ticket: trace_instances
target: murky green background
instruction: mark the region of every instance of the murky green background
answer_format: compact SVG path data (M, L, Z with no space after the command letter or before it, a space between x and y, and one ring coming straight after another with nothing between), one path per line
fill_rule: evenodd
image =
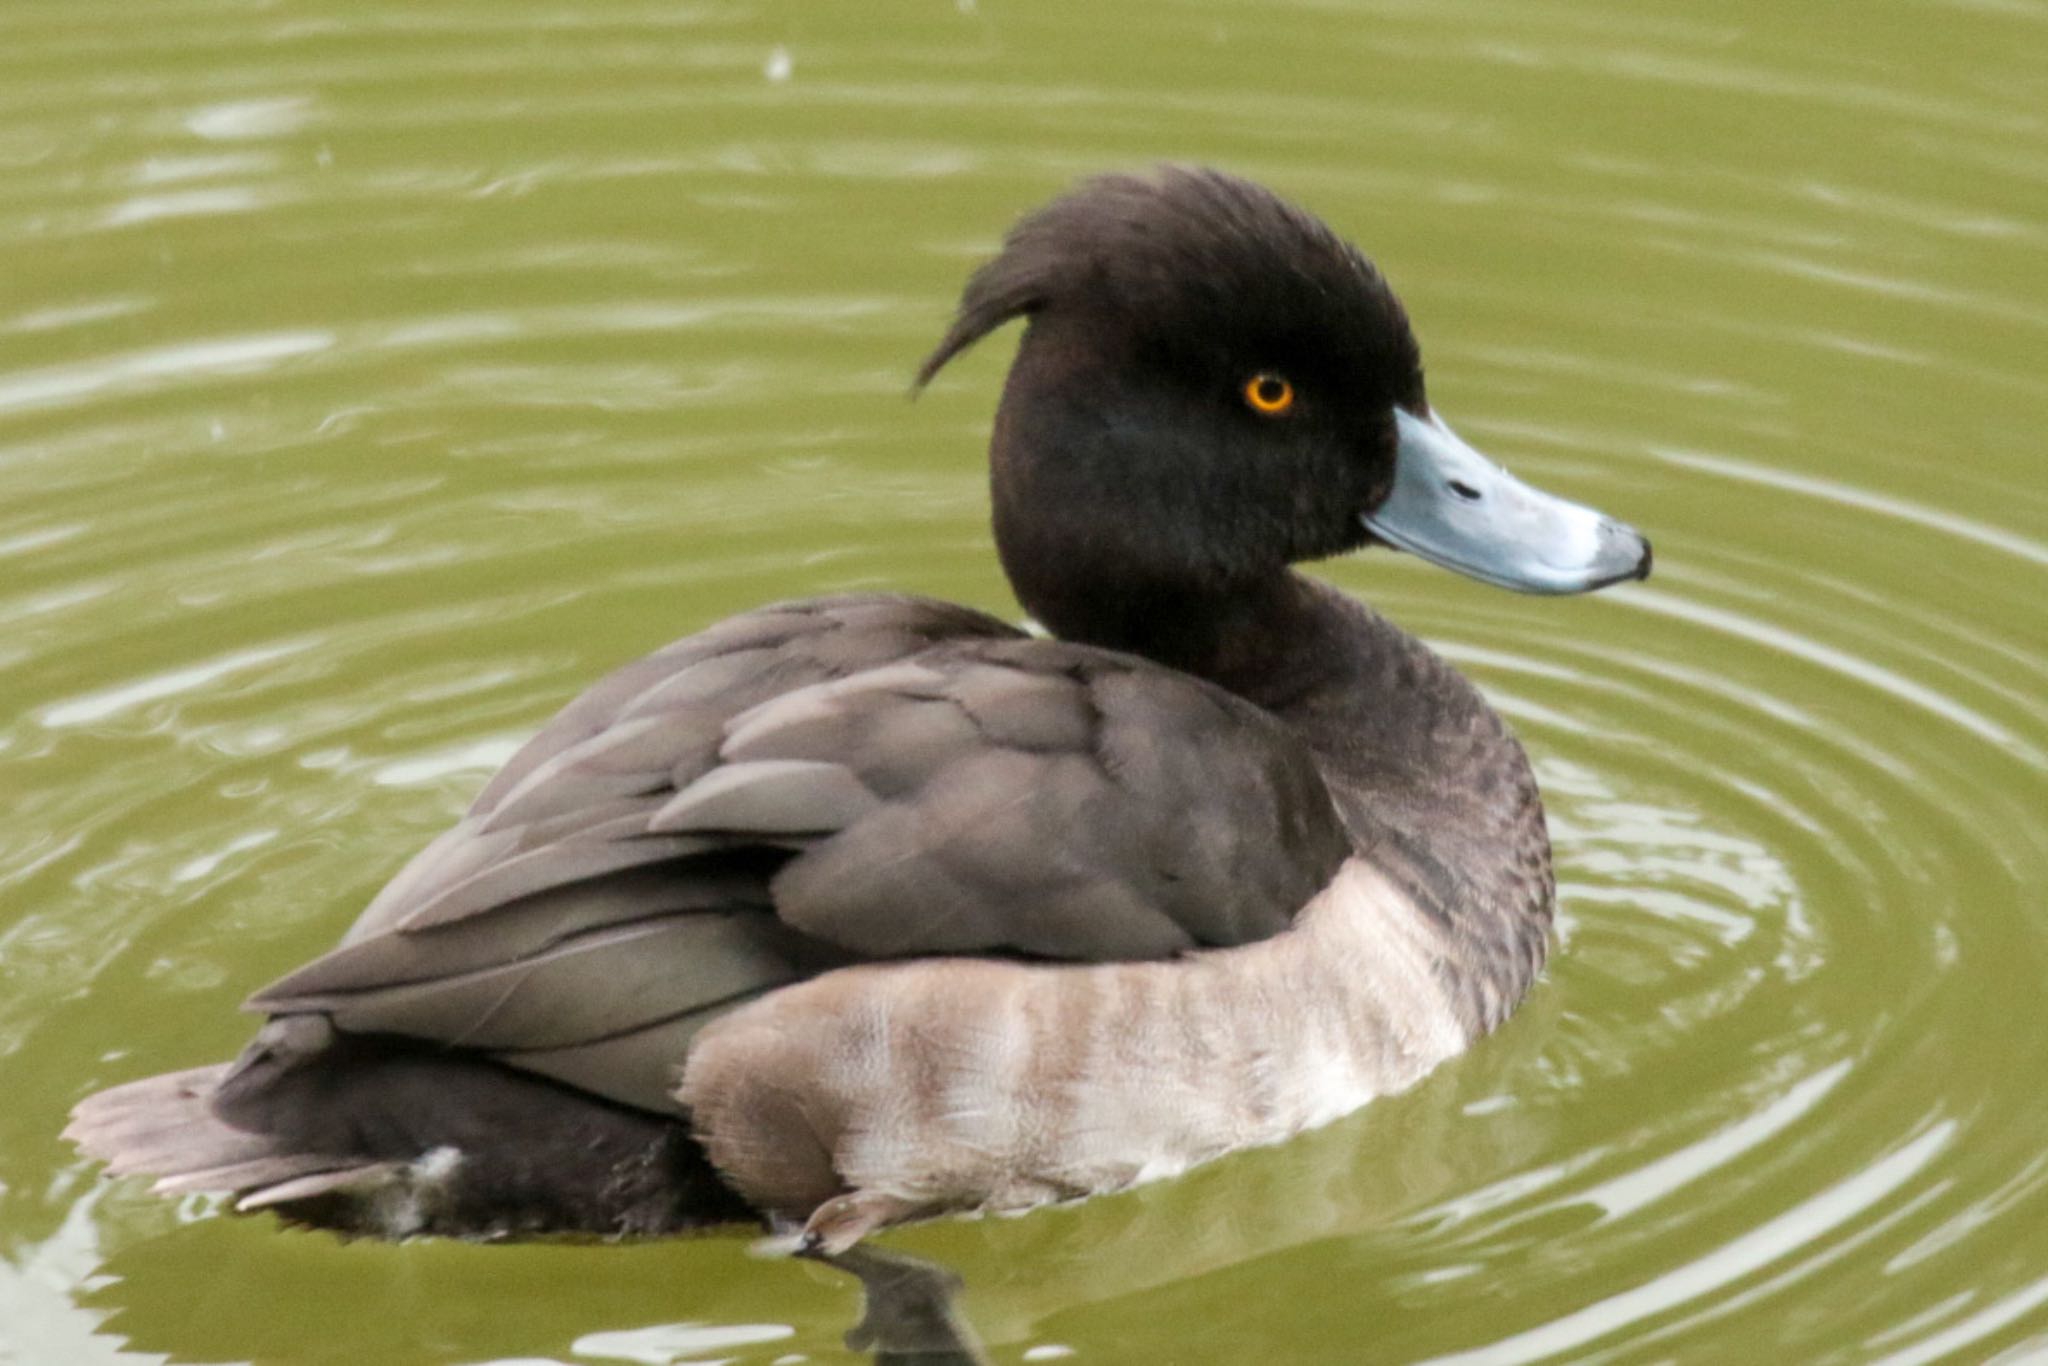
M748 1258L742 1236L623 1248L345 1244L105 1181L56 1139L67 1106L99 1085L229 1055L247 1035L241 995L330 943L369 895L555 707L604 669L727 613L776 597L887 584L1013 612L985 531L980 449L1010 340L988 344L912 407L903 388L966 271L1013 216L1083 172L1175 157L1264 178L1323 213L1382 260L1418 319L1437 401L1467 435L1537 480L1636 520L1657 542L1658 578L1586 601L1519 600L1381 555L1326 567L1469 667L1528 739L1550 796L1565 905L1554 968L1510 1027L1418 1088L1314 1135L1130 1194L1013 1220L929 1224L883 1240L956 1267L992 1359L1104 1362L1970 1362L2048 1358L2048 486L2048 7L2030 0L1163 4L1004 0L685 4L656 0L4 0L0 42L0 1358L30 1362L835 1362L858 1303L852 1283L817 1268Z

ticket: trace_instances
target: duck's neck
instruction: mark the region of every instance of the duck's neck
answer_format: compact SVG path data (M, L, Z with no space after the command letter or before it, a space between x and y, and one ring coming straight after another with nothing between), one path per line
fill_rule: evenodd
M1520 751L1472 685L1411 636L1355 600L1291 569L1229 587L1160 586L1125 574L1090 575L1079 583L1066 563L1042 560L1028 566L1004 557L1020 599L1041 624L1063 639L1124 651L1215 683L1283 718L1339 777L1378 785L1449 786L1447 766L1470 762L1471 737L1520 759Z
M1039 622L1058 637L1134 654L1217 683L1271 711L1284 712L1293 699L1331 684L1331 661L1315 642L1329 631L1318 585L1289 571L1259 582L1218 590L1141 583L1128 575L1107 577L1092 584L1070 585L1064 572L1038 573L1017 565L1011 574L1021 600Z
M1423 908L1453 930L1461 961L1443 965L1474 1025L1489 1030L1513 1008L1543 963L1553 893L1548 840L1536 785L1520 745L1471 684L1415 638L1336 589L1288 570L1225 589L1165 588L1111 575L1078 584L1067 566L1041 561L1036 567L1009 563L1020 597L1040 622L1060 637L1132 653L1218 684L1283 719L1310 747L1359 850L1401 884Z

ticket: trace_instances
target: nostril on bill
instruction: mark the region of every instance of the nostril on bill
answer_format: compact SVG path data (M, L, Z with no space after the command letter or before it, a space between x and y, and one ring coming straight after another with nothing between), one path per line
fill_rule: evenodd
M1448 487L1461 498L1468 501L1478 501L1482 495L1478 489L1462 481L1456 480L1448 481Z

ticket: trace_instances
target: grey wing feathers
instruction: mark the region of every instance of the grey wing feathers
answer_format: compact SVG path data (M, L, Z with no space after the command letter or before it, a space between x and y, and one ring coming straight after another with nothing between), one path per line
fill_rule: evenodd
M1262 938L1281 929L1345 857L1344 833L1305 748L1270 716L1220 690L1126 656L1025 637L978 612L914 599L857 597L785 605L735 618L611 675L563 711L491 781L463 821L427 848L373 902L341 947L254 997L252 1007L282 1014L317 1010L346 1032L395 1032L474 1048L642 1108L667 1109L670 1073L695 1029L731 1004L845 961L916 954L1002 952L1085 960L1151 957Z
M1265 938L1283 928L1343 860L1349 846L1306 748L1273 718L1220 690L1129 657L1048 641L974 641L936 647L916 658L773 699L735 719L708 783L733 770L767 771L776 760L839 765L867 797L843 802L855 818L804 848L775 874L771 887L778 917L798 930L870 957L1002 951L1075 961L1144 958Z
M643 820L714 763L729 718L780 693L887 663L943 641L962 637L1013 638L1019 633L989 616L950 604L896 596L864 595L786 603L733 617L613 672L565 707L489 781L461 822L422 850L372 902L348 934L351 942L386 932L428 912L434 901L471 877L499 875L497 866L542 848L555 852L525 861L531 880L500 883L490 906L545 888L557 852L570 860L586 857L590 845L618 844L617 858L637 853L648 864L675 856L675 845L633 839L631 820Z
M791 930L773 916L766 876L789 855L775 836L760 832L743 840L654 830L654 817L696 778L714 767L729 719L770 696L895 660L946 639L1015 637L1015 629L969 609L908 598L863 596L786 604L735 617L613 673L565 708L492 779L462 821L426 847L372 902L336 949L251 997L249 1008L277 1014L320 1012L345 1031L399 1033L470 1046L643 1108L666 1108L665 1077L648 1062L660 1049L680 1058L680 1043L720 1007L851 958Z

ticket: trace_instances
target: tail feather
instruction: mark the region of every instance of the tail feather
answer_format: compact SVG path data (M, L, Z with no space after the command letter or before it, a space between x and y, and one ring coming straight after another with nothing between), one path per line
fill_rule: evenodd
M233 1127L216 1115L210 1102L231 1065L218 1064L131 1082L88 1097L75 1107L63 1136L89 1155L105 1162L112 1175L152 1175L158 1193L174 1194L198 1191L239 1192L299 1179L317 1172L360 1169L361 1159L290 1150L273 1136Z
M382 1162L337 1169L314 1171L254 1186L236 1202L237 1211L248 1212L320 1197L347 1194L356 1194L385 1185L399 1178L401 1164Z
M477 1238L585 1232L611 1236L668 1233L751 1217L752 1209L720 1178L681 1117L625 1106L469 1052L394 1037L345 1035L310 1017L289 1017L268 1024L240 1061L133 1081L85 1099L74 1110L64 1136L119 1175L147 1175L161 1194L216 1190L235 1196L238 1210L270 1209L290 1221L387 1238L429 1233Z
M92 1156L103 1160L114 1173L171 1176L249 1161L270 1150L262 1136L230 1127L212 1115L209 1100L228 1069L223 1064L134 1081L90 1096L76 1106L63 1136Z
M280 1152L237 1163L158 1177L152 1188L156 1193L168 1195L206 1191L229 1192L251 1192L297 1182L312 1176L358 1175L363 1169L363 1164L316 1154L300 1154Z

